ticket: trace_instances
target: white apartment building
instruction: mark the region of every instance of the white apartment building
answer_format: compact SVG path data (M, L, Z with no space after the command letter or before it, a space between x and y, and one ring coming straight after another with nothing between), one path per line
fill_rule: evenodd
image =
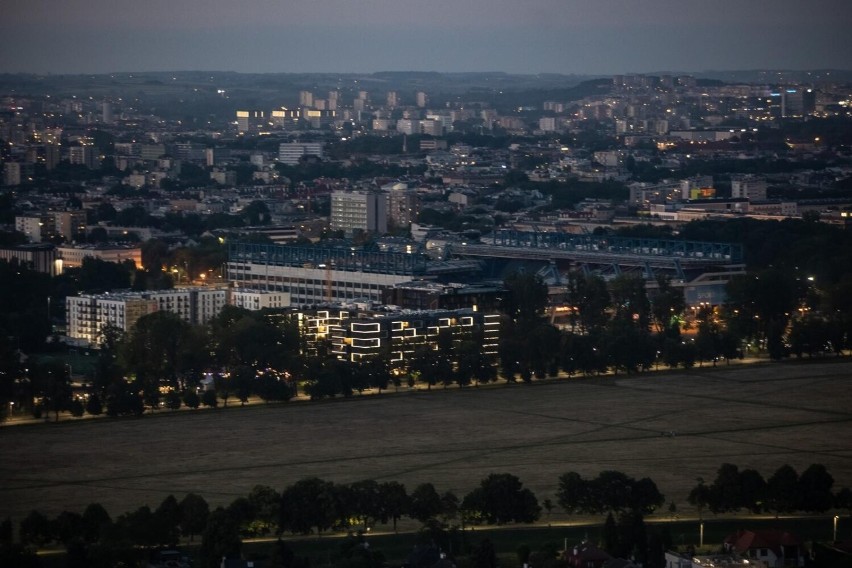
M230 291L229 304L241 308L253 311L269 308L269 309L286 308L291 305L289 292L273 291L268 291L244 288L235 288Z
M731 189L733 198L747 198L751 201L759 201L766 200L767 196L767 184L765 178L750 175L744 176L733 176L731 180Z
M341 230L348 234L358 230L383 234L387 232L387 198L386 194L368 192L354 191L350 192L336 191L331 194L331 204L330 227L332 231Z
M140 317L160 311L168 311L176 314L187 323L203 325L219 314L228 301L226 288L198 287L168 290L145 292L127 292L73 296L66 298L67 322L67 336L71 343L87 345L97 345L101 338L102 330L108 325L114 326L125 332L130 331Z
M279 150L278 161L288 165L297 165L303 156L315 156L319 158L323 158L323 150L322 143L316 142L293 142L291 143L280 143Z

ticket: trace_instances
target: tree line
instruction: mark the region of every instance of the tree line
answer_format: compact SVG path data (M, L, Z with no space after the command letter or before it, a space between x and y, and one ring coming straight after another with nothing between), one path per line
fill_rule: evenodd
M713 482L708 484L701 478L689 494L687 501L701 513L706 510L716 514L745 510L755 513L769 512L777 515L799 512L822 513L834 508L852 510L852 490L845 487L833 492L834 479L823 464L812 464L799 475L793 467L787 464L780 466L767 480L755 469L739 469L735 464L725 463L719 469Z
M366 480L343 484L314 477L302 479L278 492L272 487L257 484L245 497L239 497L226 506L212 509L203 497L190 492L180 500L170 494L154 510L146 505L113 519L99 503L89 504L81 513L64 511L52 519L35 510L19 522L17 543L10 518L0 523L0 565L39 566L31 550L56 542L66 547L69 566L112 566L122 562L131 566L146 548L177 545L182 538L191 541L200 536L200 555L205 566L218 566L222 557L239 557L243 538L283 534L306 535L338 531L365 533L376 525L391 525L396 533L398 521L405 518L418 522L434 542L446 542L468 526L535 523L558 507L570 515L606 515L602 531L603 547L615 556L632 556L650 566L662 566L663 551L672 544L666 533L647 527L644 519L664 506L665 498L651 478L635 479L619 471L608 470L588 479L573 471L559 476L555 503L548 498L541 501L516 476L507 473L491 474L461 498L451 491L440 491L431 483L422 483L409 492L401 482ZM781 466L766 483L757 471L725 463L719 468L716 479L708 485L701 479L686 499L700 511L708 509L714 513L736 512L743 508L755 513L824 512L832 508L852 510L852 491L845 487L832 494L834 480L822 464L812 464L799 476L790 465ZM288 568L306 568L280 543L271 564ZM349 555L356 552L351 541L347 547ZM676 508L673 502L668 509L673 513Z

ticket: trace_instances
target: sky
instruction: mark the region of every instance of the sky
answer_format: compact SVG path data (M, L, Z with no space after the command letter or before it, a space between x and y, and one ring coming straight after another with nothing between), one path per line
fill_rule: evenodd
M0 72L73 73L209 70L261 73L265 72L502 71L513 73L613 74L650 72L767 69L852 68L852 0L134 0L3 0L0 12Z

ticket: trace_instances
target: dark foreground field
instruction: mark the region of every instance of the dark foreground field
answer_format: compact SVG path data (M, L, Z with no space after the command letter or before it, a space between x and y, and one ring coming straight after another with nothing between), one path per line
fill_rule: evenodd
M699 476L711 482L719 465L726 462L757 469L766 477L785 462L801 471L812 463L824 463L840 486L852 486L852 361L828 361L808 364L746 365L725 369L694 369L688 373L564 380L557 383L375 396L337 403L293 403L279 406L176 413L154 418L88 421L0 428L0 517L20 518L34 508L53 515L63 510L81 511L90 502L101 502L113 516L146 504L156 506L168 494L200 493L214 505L227 503L261 483L280 489L304 477L317 476L340 483L366 479L401 481L410 489L425 481L463 496L491 471L515 474L542 499L555 496L559 474L573 470L590 477L605 469L617 469L635 477L650 476L682 515L690 512L685 498Z

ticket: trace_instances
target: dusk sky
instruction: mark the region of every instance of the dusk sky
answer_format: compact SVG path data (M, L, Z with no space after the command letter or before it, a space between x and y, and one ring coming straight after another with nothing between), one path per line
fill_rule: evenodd
M594 74L664 71L733 70L763 68L806 69L852 67L852 1L843 0L353 0L4 0L0 18L0 72L83 73L171 70L219 70L245 72L367 72L392 70L540 72Z

